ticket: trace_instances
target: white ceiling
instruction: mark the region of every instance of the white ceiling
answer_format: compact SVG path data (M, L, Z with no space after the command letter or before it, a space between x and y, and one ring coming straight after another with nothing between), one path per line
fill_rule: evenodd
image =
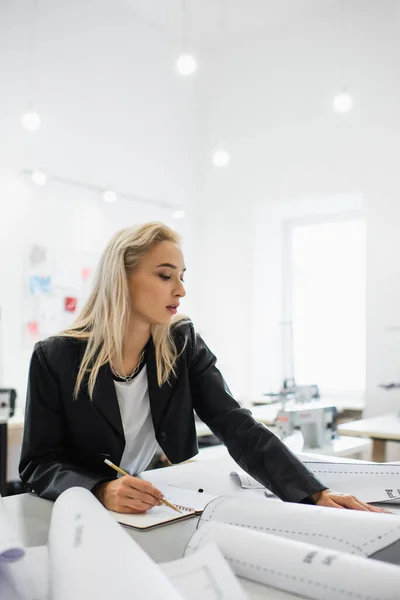
M187 16L185 28L188 40L196 44L205 44L214 43L221 39L242 37L250 35L258 31L271 29L275 27L316 12L322 12L336 4L340 11L340 0L165 0L122 0L132 11L138 19L149 26L159 30L175 39L182 40L183 20L184 9Z

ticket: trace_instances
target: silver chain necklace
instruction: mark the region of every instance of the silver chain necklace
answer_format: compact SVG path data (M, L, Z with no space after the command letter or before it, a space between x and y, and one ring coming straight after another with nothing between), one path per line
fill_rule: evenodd
M127 376L123 376L117 372L111 362L110 364L112 372L118 379L121 379L124 383L131 382L134 378L135 376L138 372L142 364L142 363L144 356L144 349L139 357L139 361L137 365L131 374Z

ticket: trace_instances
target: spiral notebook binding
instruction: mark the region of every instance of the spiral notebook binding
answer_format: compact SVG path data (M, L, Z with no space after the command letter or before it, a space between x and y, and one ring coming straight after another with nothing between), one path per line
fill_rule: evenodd
M181 505L177 504L174 503L174 507L175 505L179 510L187 512L195 512L195 510L194 508Z

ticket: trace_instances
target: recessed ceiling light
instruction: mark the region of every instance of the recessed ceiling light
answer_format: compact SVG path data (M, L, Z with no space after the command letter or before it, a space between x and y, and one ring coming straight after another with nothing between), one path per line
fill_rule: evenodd
M177 71L183 76L190 76L196 71L197 65L195 58L190 54L186 54L180 56L177 60L176 65Z
M23 116L21 120L22 125L26 130L31 131L35 131L40 127L40 123L41 123L39 115L35 112L26 112Z
M342 113L347 112L351 110L353 104L353 100L351 96L344 92L335 97L333 101L333 107L336 112L340 112Z
M230 160L230 157L227 151L223 149L219 149L215 151L214 151L212 159L213 159L213 162L216 167L223 167L227 166Z

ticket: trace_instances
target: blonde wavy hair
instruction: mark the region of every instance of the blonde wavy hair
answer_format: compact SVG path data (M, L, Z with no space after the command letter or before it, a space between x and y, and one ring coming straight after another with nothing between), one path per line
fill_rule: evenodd
M97 269L91 294L80 314L71 327L61 332L60 335L87 341L86 349L77 376L73 397L76 398L86 374L89 374L88 387L89 395L92 400L96 380L100 369L105 363L117 360L121 365L124 336L131 312L131 298L128 286L127 276L134 271L139 261L156 242L169 241L180 244L180 239L177 233L162 223L152 222L140 226L123 229L115 234L104 251ZM167 325L151 325L151 334L155 348L157 375L157 379L160 386L169 380L171 374L175 375L174 367L178 354L172 335L172 328L189 319L181 316L174 319Z

